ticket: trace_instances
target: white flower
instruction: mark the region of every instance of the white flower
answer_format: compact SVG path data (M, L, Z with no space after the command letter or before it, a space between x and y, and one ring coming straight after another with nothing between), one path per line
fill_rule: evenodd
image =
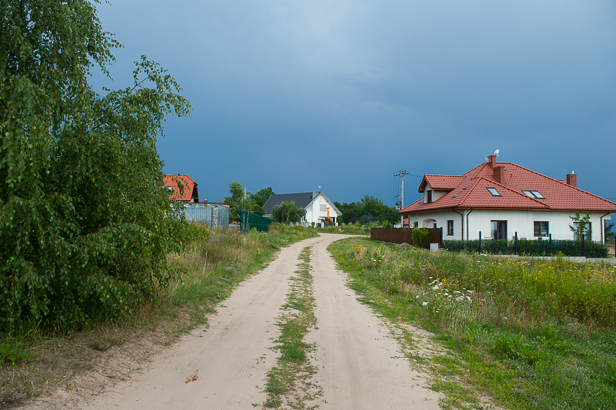
M455 294L459 294L460 292L461 291L454 290L453 293Z
M467 290L467 292L472 294L474 292L471 290Z
M428 305L428 302L424 302L423 301L422 306L424 306Z
M466 296L466 299L469 301L471 301L471 298L468 296Z
M434 286L431 288L435 290L438 289L439 289L439 285L438 284Z

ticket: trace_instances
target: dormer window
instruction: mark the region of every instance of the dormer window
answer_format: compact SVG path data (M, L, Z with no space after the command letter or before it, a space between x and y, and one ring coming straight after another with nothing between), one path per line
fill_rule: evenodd
M486 189L490 192L492 196L498 197L502 197L502 196L497 190L495 187L486 187Z
M427 203L431 203L432 201L432 190L428 190L427 193Z

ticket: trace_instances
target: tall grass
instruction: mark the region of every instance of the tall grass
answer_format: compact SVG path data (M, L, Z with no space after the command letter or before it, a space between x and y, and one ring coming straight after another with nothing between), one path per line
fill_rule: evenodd
M222 230L213 230L197 225L191 225L190 241L185 244L185 253L167 255L168 262L178 273L178 279L168 291L160 295L159 302L138 305L114 323L95 323L89 328L67 335L51 335L38 329L20 338L0 338L0 408L53 391L60 385L68 391L78 387L71 382L77 374L94 367L111 348L126 349L129 357L138 356L139 339L146 339L164 345L173 342L178 336L207 321L204 313L213 311L217 303L226 298L238 283L261 268L274 257L277 250L294 242L316 235L312 230L299 227L287 228L275 225L269 233L235 233Z
M373 290L388 302L380 304L372 301L387 316L418 324L437 333L440 340L460 355L468 383L475 389L493 395L503 406L532 409L613 409L616 401L616 374L612 377L616 355L616 267L606 264L580 264L562 260L500 259L486 256L441 252L434 254L413 248L379 244L366 239L337 241L330 249L343 269L349 271L354 279L353 287L367 295Z
M317 235L312 230L301 227L286 227L279 224L272 224L268 233L262 233L255 230L245 233L234 232L197 226L193 226L193 241L187 247L185 253L168 255L168 262L173 266L181 267L184 272L180 281L176 282L168 296L168 301L174 305L189 307L195 312L210 308L220 300L225 299L238 282L259 269L270 259L277 250L294 242Z

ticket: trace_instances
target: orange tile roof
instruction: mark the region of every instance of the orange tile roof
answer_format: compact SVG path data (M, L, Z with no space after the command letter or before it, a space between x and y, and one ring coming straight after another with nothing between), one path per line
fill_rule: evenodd
M188 175L181 175L164 175L163 180L165 187L171 187L172 191L169 195L169 199L180 201L190 201L193 197L193 193L198 184ZM180 189L178 186L178 181L182 186L183 189L180 193ZM195 192L196 196L196 200L198 203L198 192L199 191Z
M403 214L424 212L456 208L517 209L535 210L616 212L616 203L605 199L568 184L560 179L554 179L510 162L499 162L494 165L505 168L503 181L499 182L495 177L491 164L487 162L472 169L461 176L441 175L425 175L419 187L419 192L424 192L427 183L436 191L448 191L445 195L431 203L424 203L422 197L399 212ZM545 198L532 198L523 192L525 190L536 190ZM487 187L494 187L501 196L494 196L488 191Z

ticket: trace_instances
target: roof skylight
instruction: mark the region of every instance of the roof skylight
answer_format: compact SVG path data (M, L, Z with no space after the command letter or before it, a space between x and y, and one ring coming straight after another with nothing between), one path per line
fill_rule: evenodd
M536 198L541 199L545 199L545 198L540 192L536 190L532 190L531 192L533 193Z
M491 194L493 196L501 197L502 195L498 192L496 188L492 187L486 187L486 188Z
M546 199L539 191L535 190L523 190L522 192L531 198L536 199Z
M467 188L463 188L462 190L457 193L458 194L453 195L453 198L455 198L459 195L463 193Z

